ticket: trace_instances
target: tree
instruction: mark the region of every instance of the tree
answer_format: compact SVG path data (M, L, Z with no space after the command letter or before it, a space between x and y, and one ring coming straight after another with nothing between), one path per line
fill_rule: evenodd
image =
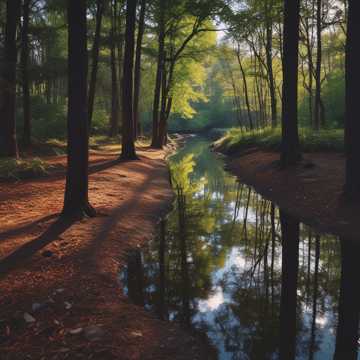
M112 137L118 135L119 129L120 103L119 105L119 94L118 77L116 63L116 44L117 28L116 24L117 10L117 0L111 0L111 19L110 42L110 52L111 84L111 104L110 123L110 127L109 136Z
M137 159L135 148L134 139L133 103L133 76L134 60L135 38L136 12L137 0L127 0L126 5L126 19L125 42L125 48L123 70L123 88L122 99L123 121L122 144L122 148L121 159Z
M158 52L157 65L155 85L154 94L153 109L152 120L152 140L151 147L159 147L159 116L162 78L165 58L165 7L166 3L165 0L160 0L159 7L158 35Z
M17 57L16 32L19 20L21 9L21 0L7 0L6 11L6 25L5 34L4 55L0 71L0 112L1 116L0 125L0 156L18 157L18 149L16 137L15 105L16 97L16 71Z
M141 66L142 44L145 26L146 1L147 0L141 0L140 6L140 10L138 30L136 48L135 64L134 75L134 131L134 138L136 139L138 134L140 130L139 107L140 88L141 82Z
M102 21L104 10L105 5L104 0L97 0L96 22L96 26L93 45L92 50L92 58L91 75L89 87L88 111L89 113L89 126L91 127L93 112L95 95L98 67L99 58L100 38L101 33Z
M31 144L31 111L30 94L28 60L29 62L29 29L30 7L31 0L24 0L23 5L23 17L21 47L21 68L22 76L23 106L24 120L23 141L23 145L28 148Z
M358 86L360 79L360 70L359 66L360 56L359 42L360 36L360 25L356 17L360 10L360 5L358 1L353 0L349 0L347 38L346 49L345 102L345 141L346 163L346 175L344 192L347 199L360 200L360 168L358 162L358 157L360 153L360 143L359 139L360 133L360 113L358 101Z
M282 114L282 132L281 155L281 165L285 167L296 164L301 159L301 155L298 131L298 113L297 109L298 89L299 37L300 5L300 0L284 0L284 18L283 71L283 91Z
M87 37L86 0L78 0L76 1L68 0L67 8L68 22L68 111L67 126L68 130L67 167L66 185L63 212L63 216L68 217L82 217L83 215L94 216L95 212L88 200L88 131L89 127L87 105L87 72L88 66L87 43Z
M317 50L316 65L315 78L316 82L315 95L315 112L314 121L315 129L318 130L320 129L322 117L321 96L321 79L322 57L322 7L323 3L322 0L317 0L317 8L316 13L317 23L316 27L317 39Z
M268 79L269 87L271 102L271 124L274 129L277 125L277 110L276 87L275 80L273 70L273 21L271 15L273 8L274 4L274 0L265 0L265 16L266 38L266 47L265 45L266 53L266 60Z

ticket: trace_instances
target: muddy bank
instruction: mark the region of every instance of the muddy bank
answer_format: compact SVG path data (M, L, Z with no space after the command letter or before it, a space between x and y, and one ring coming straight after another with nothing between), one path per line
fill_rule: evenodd
M131 303L122 293L118 276L120 268L125 264L127 251L139 247L152 238L159 218L169 211L174 195L170 187L168 170L164 161L164 152L143 148L139 152L142 161L116 162L113 154L96 155L96 168L92 169L90 179L90 200L98 212L98 217L75 223L59 223L57 219L62 206L65 177L60 176L10 183L1 183L0 208L0 359L30 359L184 359L209 358L197 335L190 334L176 324L171 324L158 320L154 315ZM10 254L15 254L10 268L4 260Z
M232 172L243 182L254 187L258 192L292 214L305 223L314 227L322 232L327 232L351 239L359 240L360 204L345 204L342 197L342 191L344 180L345 157L341 154L331 153L312 153L304 155L304 159L298 166L285 170L280 170L278 164L279 157L278 153L253 149L244 153L235 154L227 158L227 167Z

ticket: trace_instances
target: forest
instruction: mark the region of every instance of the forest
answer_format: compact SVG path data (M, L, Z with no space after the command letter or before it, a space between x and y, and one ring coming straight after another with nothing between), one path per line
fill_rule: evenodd
M360 79L360 25L355 15L360 13L360 3L354 0L0 0L0 359L179 359L315 359L358 360L360 308L359 268L360 172L360 111L357 105Z

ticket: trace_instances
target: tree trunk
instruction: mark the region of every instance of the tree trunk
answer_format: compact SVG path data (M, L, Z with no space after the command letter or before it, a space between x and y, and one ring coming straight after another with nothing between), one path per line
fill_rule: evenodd
M1 116L0 125L0 156L11 157L18 157L18 149L16 137L16 123L15 112L16 90L16 71L17 57L16 32L21 10L21 0L7 0L6 11L6 23L4 49L4 55L0 71L0 112Z
M298 65L299 61L298 57L299 49L299 22L300 0L285 0L284 13L284 26L283 83L282 119L282 133L281 156L281 165L285 167L296 164L301 159L301 155L298 132L298 113L297 109L298 87Z
M160 10L158 44L158 56L156 77L154 94L153 111L152 137L152 147L159 147L159 113L161 94L162 78L163 74L164 62L165 29L165 1L161 0L160 5Z
M145 25L146 0L141 0L141 6L139 18L138 33L137 37L136 52L135 60L134 81L134 138L136 139L140 130L139 106L139 102L141 81L141 65L142 43Z
M88 127L89 126L87 108L87 74L88 64L87 47L86 0L69 1L68 2L68 118L67 122L68 132L67 169L66 186L63 213L63 216L70 217L81 217L85 214L89 216L95 216L95 211L88 202Z
M345 101L346 105L345 116L345 141L346 163L346 177L344 190L346 197L350 200L360 200L360 169L359 165L360 143L360 113L358 92L358 88L360 81L360 51L359 47L360 33L360 23L356 17L360 10L360 2L353 0L349 0L348 21L348 31L346 47L346 73L345 77L346 81L345 89L346 89Z
M295 359L296 349L296 329L297 293L297 287L299 260L299 222L283 211L280 211L280 215L282 235L282 282L281 293L280 316L280 360L291 360Z
M137 159L135 150L134 137L133 105L133 76L134 60L135 38L136 14L137 0L127 0L126 5L126 20L125 43L124 65L123 76L123 87L122 104L123 116L122 139L122 148L121 159Z
M338 320L336 342L336 347L334 357L335 360L356 360L358 351L359 308L360 300L360 291L358 281L358 276L360 269L359 262L360 248L358 243L354 243L349 239L341 239L341 261L342 265L341 276Z
M272 39L273 26L270 12L271 14L273 3L271 0L269 5L267 0L266 5L266 55L267 71L269 84L269 88L271 103L271 125L274 129L277 125L277 105L276 92L275 81L273 72L273 68L272 57L273 57L272 50L273 50Z
M321 109L321 74L322 52L322 38L321 40L322 32L322 0L317 0L317 11L316 15L317 21L317 25L316 29L317 35L317 53L316 66L315 79L316 83L315 96L315 103L314 112L315 110L314 119L314 126L315 130L319 130L321 125L322 110Z
M28 37L29 33L29 20L30 4L30 0L24 0L23 7L23 19L22 32L21 55L21 70L22 74L23 106L23 117L24 121L23 136L23 144L25 148L29 148L31 145L31 115L30 92L28 71L29 49L29 41Z
M243 80L244 87L245 99L247 110L249 124L250 130L253 130L254 127L253 122L251 111L249 96L248 91L247 81L246 76L242 63L239 50L236 52L239 65Z
M117 32L116 27L117 5L117 0L114 0L112 4L111 15L110 45L111 55L110 65L111 69L111 104L110 125L109 136L114 137L118 135L119 131L119 117L120 113L119 94L118 78L117 74L116 57L116 34Z
M102 21L104 9L104 0L97 0L96 24L96 26L93 46L92 49L92 58L91 75L89 87L89 98L88 102L89 120L89 127L91 128L92 119L94 106L95 95L96 89L96 84L98 68L99 54L100 40Z

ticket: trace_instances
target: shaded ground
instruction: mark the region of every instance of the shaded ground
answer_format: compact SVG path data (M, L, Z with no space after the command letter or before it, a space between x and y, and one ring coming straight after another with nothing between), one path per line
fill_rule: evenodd
M313 226L321 231L333 233L348 238L359 240L360 206L355 204L346 206L341 196L344 182L344 175L345 159L343 155L334 153L321 153L305 154L304 159L298 166L285 170L280 170L278 164L279 154L272 152L266 152L255 149L251 149L245 153L237 154L228 159L228 168L244 182L252 186L260 193L307 224Z
M160 216L169 210L173 196L169 183L168 170L163 159L165 153L144 148L139 153L142 161L116 162L116 156L110 153L95 153L91 157L90 200L100 214L95 218L84 220L74 224L64 223L57 220L62 207L64 184L64 173L57 171L46 178L15 182L1 182L0 197L0 359L184 359L211 358L197 335L188 333L177 325L163 322L141 308L131 304L122 293L118 277L119 268L124 265L127 251L142 244L151 238ZM66 157L56 157L52 162L63 163ZM28 323L24 319L24 313L31 315L34 319L27 317ZM95 329L95 335L88 334Z

